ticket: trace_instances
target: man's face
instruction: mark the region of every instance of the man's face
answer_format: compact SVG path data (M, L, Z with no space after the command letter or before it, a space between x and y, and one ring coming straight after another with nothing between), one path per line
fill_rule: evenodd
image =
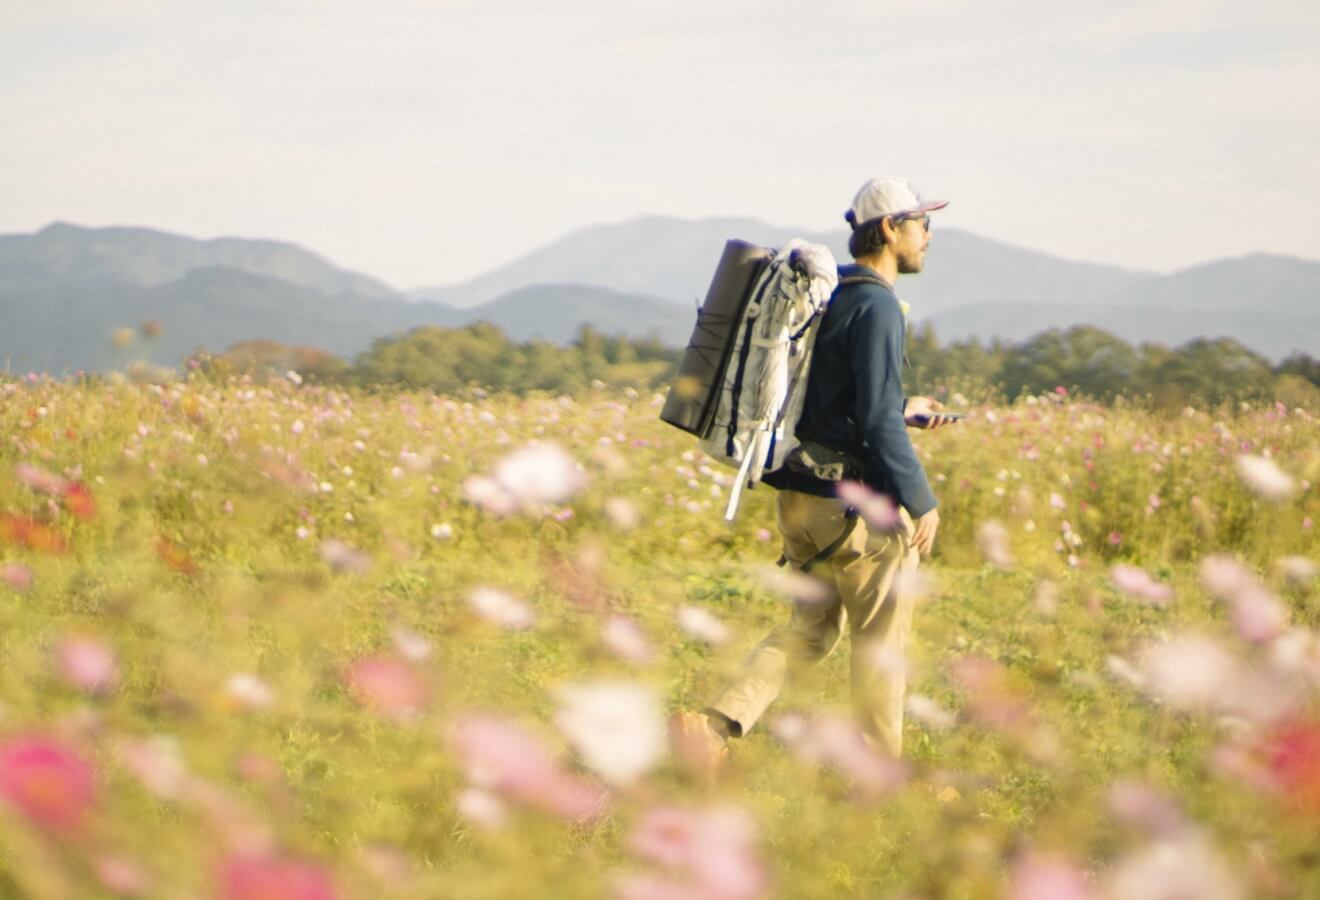
M930 242L930 219L928 214L920 217L902 219L896 226L896 240L893 245L898 264L899 274L914 274L922 271L925 254Z

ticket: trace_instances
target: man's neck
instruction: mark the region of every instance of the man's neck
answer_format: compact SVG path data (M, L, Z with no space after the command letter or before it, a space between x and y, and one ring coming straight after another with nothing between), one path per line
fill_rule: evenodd
M887 251L887 247L879 253L857 258L855 264L871 269L893 289L898 275L898 261L895 255Z

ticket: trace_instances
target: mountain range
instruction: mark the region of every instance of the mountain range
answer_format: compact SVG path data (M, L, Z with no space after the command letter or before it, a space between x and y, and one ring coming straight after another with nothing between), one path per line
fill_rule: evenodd
M734 237L774 246L794 236L825 244L846 260L846 232L814 233L743 219L684 220L645 216L624 223L586 227L470 281L401 291L365 274L350 272L293 243L235 238L199 240L146 228L90 228L59 222L31 234L0 235L0 362L14 371L74 372L120 368L141 355L144 346L119 350L109 338L118 329L156 322L148 352L153 362L175 364L201 346L217 351L255 337L316 347L350 358L376 339L426 324L457 326L481 320L493 322L515 339L568 341L585 321L601 332L656 337L676 347L686 342L700 300L725 241ZM935 230L925 272L899 282L916 322L929 321L942 341L967 337L1021 339L1048 328L1094 323L1131 342L1152 341L1173 346L1196 337L1230 336L1269 358L1320 350L1320 262L1266 254L1221 260L1166 275L1100 264L1065 260L961 231Z

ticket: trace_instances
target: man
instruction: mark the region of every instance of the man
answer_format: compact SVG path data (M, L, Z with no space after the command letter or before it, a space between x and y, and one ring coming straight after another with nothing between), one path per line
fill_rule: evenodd
M924 202L908 182L893 178L872 179L860 189L845 217L853 229L848 247L855 263L839 267L840 282L818 331L802 417L796 432L804 446L787 465L764 479L778 489L778 518L786 560L797 568L809 568L829 585L827 600L795 601L791 624L768 635L749 656L740 675L704 713L679 713L671 723L677 752L689 763L711 775L727 754L727 738L746 735L781 690L790 664L821 661L834 649L845 629L852 635L851 696L857 722L868 741L897 757L901 753L905 679L902 660L910 628L913 598L897 588L897 575L932 550L939 524L937 503L905 427L936 428L948 423L940 404L924 396L905 399L901 378L905 358L906 314L892 287L900 274L920 273L930 241L930 212L947 206L947 201ZM901 526L888 534L869 527L836 498L840 479L856 480L895 499Z

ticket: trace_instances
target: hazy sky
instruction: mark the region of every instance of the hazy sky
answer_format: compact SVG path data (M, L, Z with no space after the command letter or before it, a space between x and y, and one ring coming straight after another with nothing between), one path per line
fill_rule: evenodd
M936 222L1068 257L1167 271L1220 256L1266 251L1320 258L1320 4L1313 0L1064 3L1059 0L866 0L810 3L773 0L217 0L213 2L0 0L0 232L33 231L51 221L145 225L202 237L230 235L287 239L402 287L464 279L584 225L658 213L688 217L745 216L812 229L843 227L841 215L859 183L876 174L905 174L928 194L953 201Z

